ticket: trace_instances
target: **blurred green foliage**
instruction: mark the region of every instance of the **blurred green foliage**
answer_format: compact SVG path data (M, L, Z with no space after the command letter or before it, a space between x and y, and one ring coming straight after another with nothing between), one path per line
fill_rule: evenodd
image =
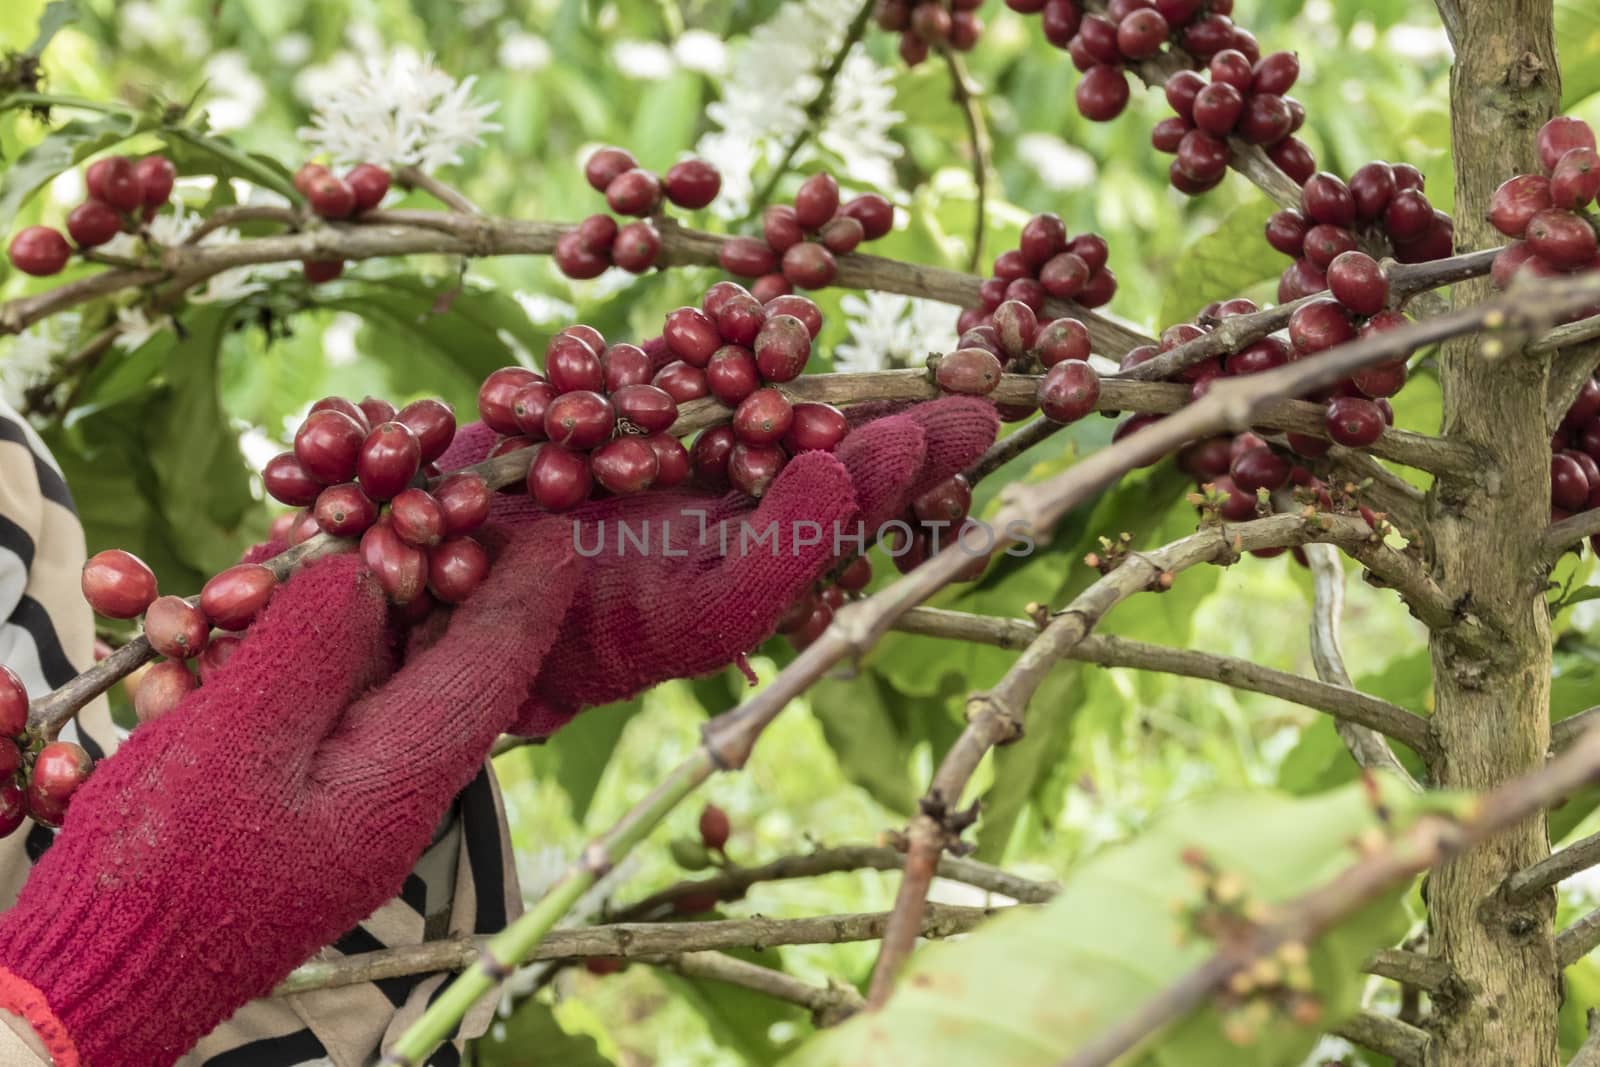
M502 128L442 175L488 212L531 219L575 219L601 208L577 164L587 145L623 143L647 166L662 170L711 129L706 105L742 103L714 56L772 16L780 0L82 0L43 53L46 91L97 105L56 111L50 125L19 109L0 113L0 212L10 228L61 220L82 192L72 167L103 148L171 151L186 178L179 195L201 212L233 202L248 189L207 175L278 188L308 153L300 135L330 78L366 59L410 48L476 85ZM417 259L357 264L338 282L310 289L293 273L232 299L182 308L177 324L132 351L115 350L77 385L71 416L46 428L83 511L92 548L125 546L150 560L168 589L190 589L262 535L270 515L253 472L320 395L440 396L471 412L476 380L493 367L531 359L567 321L589 321L611 337L647 338L669 308L693 302L717 272L695 269L574 284L543 258ZM988 760L978 774L980 855L1025 873L1058 878L1187 800L1225 789L1319 795L1355 773L1327 720L1285 703L1200 682L1062 664L1034 700L1026 738ZM1283 262L1258 239L1266 204L1240 177L1193 201L1171 191L1148 130L1167 110L1159 92L1140 92L1119 121L1086 123L1068 103L1077 75L1030 21L989 0L986 35L968 59L995 139L985 262L1012 243L1028 214L1046 209L1107 236L1121 286L1112 310L1149 330L1187 317L1210 299L1269 295ZM867 841L904 822L933 765L960 729L965 695L998 679L1014 654L896 634L780 718L744 773L714 781L707 793L734 815L733 859L752 863L813 846ZM1345 174L1371 158L1404 159L1423 167L1434 203L1449 209L1448 52L1430 4L1416 0L1239 0L1235 17L1269 49L1299 52L1309 141L1325 167ZM481 1063L725 1065L774 1062L811 1031L800 1013L737 991L634 967L614 978L567 972L483 1043ZM696 744L698 722L747 695L742 677L667 684L632 704L592 711L548 744L500 758L525 890L534 895L589 835L609 825ZM1184 573L1170 593L1137 597L1106 619L1106 631L1308 672L1306 573L1282 557ZM968 261L975 204L965 130L940 63L904 70L889 36L869 31L866 50L893 73L897 196L912 217L873 251L956 268ZM1075 514L1030 558L998 562L978 585L944 592L937 604L1016 617L1030 601L1059 605L1095 577L1081 557L1124 530L1148 548L1194 528L1184 482L1168 464L1129 477ZM1431 697L1422 631L1397 604L1350 576L1345 652L1361 687L1426 715ZM892 877L862 873L756 888L728 913L782 916L886 909ZM1591 0L1558 0L1568 111L1600 120L1600 18ZM1561 612L1555 715L1587 707L1596 691L1592 602ZM1096 418L1057 436L979 487L977 512L992 512L1000 484L1054 474L1108 441L1112 424ZM698 809L681 810L613 882L620 902L679 878L666 842L693 834ZM772 949L759 958L810 980L866 981L871 945ZM0 7L0 46L20 50L35 39L46 0L11 0ZM1438 387L1424 367L1396 404L1404 426L1438 429ZM842 291L825 291L821 358L849 335ZM0 266L0 297L36 292L92 270L74 266L63 279L31 280ZM116 303L88 306L72 335L79 343L116 319ZM1590 961L1569 970L1569 990L1600 990L1600 975ZM1563 1038L1575 1046L1588 996L1570 996ZM1569 802L1558 830L1576 832L1594 799ZM775 643L754 663L765 680L791 655ZM974 902L960 887L939 887L940 899ZM0 364L19 357L17 342L0 340ZM698 212L693 223L722 230L728 223ZM399 206L435 206L415 193Z

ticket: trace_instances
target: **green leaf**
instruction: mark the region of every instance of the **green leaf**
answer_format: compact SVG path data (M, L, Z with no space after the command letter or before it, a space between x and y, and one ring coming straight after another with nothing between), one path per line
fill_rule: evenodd
M51 40L64 26L77 20L79 15L76 4L70 0L53 0L46 7L39 20L37 35L32 44L25 50L25 54L35 57L40 56Z
M1600 90L1600 11L1591 0L1555 0L1555 15L1556 38L1562 78L1562 107L1567 108Z
M822 726L826 740L837 755L842 772L889 810L909 814L914 808L919 789L911 778L909 760L918 737L906 735L889 705L893 701L912 701L870 672L846 682L828 676L809 690L811 710ZM932 710L912 719L943 716L935 700Z
M543 1067L558 1063L564 1067L613 1067L613 1062L603 1055L592 1036L571 1034L562 1027L551 1007L536 997L529 997L520 1003L510 1017L491 1026L488 1034L473 1044L476 1067Z
M1280 903L1309 890L1354 861L1350 840L1377 825L1370 802L1358 785L1330 795L1305 800L1258 792L1221 794L1190 803L1159 820L1132 842L1109 850L1079 869L1049 905L1005 914L958 942L927 947L914 957L885 1008L818 1035L783 1063L790 1067L1003 1063L1008 1067L1050 1067L1096 1037L1213 953L1212 944L1188 933L1179 909L1200 904L1201 886L1180 855L1199 848L1218 869L1243 879L1253 900ZM1281 1014L1271 1015L1252 1043L1241 1047L1223 1037L1217 1012L1209 1005L1176 1025L1128 1062L1161 1067L1273 1067L1300 1062L1319 1039L1319 1029L1300 1027ZM1337 927L1311 948L1310 968L1325 1019L1338 1019L1359 1007L1360 960L1403 935L1406 924L1399 888ZM1386 797L1402 818L1416 807L1410 793L1391 782Z
M0 218L13 219L25 202L41 188L63 172L76 166L90 156L151 128L154 123L147 117L128 114L107 114L91 120L75 119L64 124L20 156L0 177Z
M705 979L685 977L664 969L659 974L664 984L678 992L704 1019L717 1042L738 1055L739 1062L753 1066L776 1063L792 1046L792 1042L779 1044L769 1034L777 1023L807 1023L807 1016L798 1007L743 987ZM749 949L732 949L728 955L776 970L782 970L782 957L777 949L760 952Z
M1259 197L1233 210L1216 229L1193 242L1174 264L1162 304L1162 321L1168 323L1186 321L1208 302L1232 298L1261 283L1278 277L1285 265L1283 257L1266 244L1262 236L1266 220L1273 213L1274 205Z
M531 776L538 779L554 778L569 795L574 822L583 825L596 791L627 724L638 711L641 703L635 700L590 709L575 718L543 744L524 746L515 750L516 756L529 760Z

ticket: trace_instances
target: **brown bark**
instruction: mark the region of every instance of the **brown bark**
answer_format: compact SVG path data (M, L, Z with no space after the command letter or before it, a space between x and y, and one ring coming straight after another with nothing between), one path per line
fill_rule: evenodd
M1480 791L1542 764L1549 741L1550 627L1543 594L1542 536L1549 512L1548 443L1544 416L1548 362L1518 351L1491 360L1471 339L1449 343L1442 358L1445 434L1492 451L1498 467L1476 483L1443 475L1427 501L1436 580L1494 639L1471 651L1448 629L1432 634L1436 694L1435 729L1442 753L1431 769L1437 786ZM1532 817L1439 868L1427 886L1433 948L1463 980L1467 994L1436 1005L1435 1036L1426 1055L1431 1067L1556 1067L1559 978L1552 937L1553 897L1547 892L1525 903L1513 903L1496 890L1508 875L1549 855L1543 817ZM1514 173L1537 171L1533 136L1560 101L1551 0L1472 0L1461 5L1457 60L1452 75L1456 239L1459 247L1486 247L1499 241L1484 217L1495 187ZM1481 280L1457 287L1457 302L1480 300L1489 291Z

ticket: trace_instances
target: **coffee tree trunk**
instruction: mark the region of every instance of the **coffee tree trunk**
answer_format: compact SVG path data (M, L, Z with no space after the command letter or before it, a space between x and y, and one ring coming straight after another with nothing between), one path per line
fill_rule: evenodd
M1547 364L1514 352L1488 359L1475 338L1449 344L1442 356L1445 433L1479 445L1497 460L1474 478L1440 478L1428 505L1436 576L1445 590L1492 634L1488 653L1464 651L1447 631L1432 636L1437 732L1443 755L1432 773L1442 788L1480 791L1542 763L1548 746L1551 639L1538 541L1549 517L1549 437L1544 416ZM1549 854L1545 822L1541 816L1441 867L1427 885L1432 951L1452 964L1468 992L1437 1005L1437 1027L1428 1062L1439 1067L1554 1067L1558 1060L1557 1029L1561 979L1553 949L1553 893L1518 907L1503 902L1495 891L1508 874ZM1452 87L1456 238L1459 248L1491 247L1504 241L1484 219L1495 186L1518 172L1538 172L1534 133L1558 109L1560 78L1555 59L1552 0L1460 0L1461 19ZM1487 282L1469 282L1459 288L1464 299L1482 299Z

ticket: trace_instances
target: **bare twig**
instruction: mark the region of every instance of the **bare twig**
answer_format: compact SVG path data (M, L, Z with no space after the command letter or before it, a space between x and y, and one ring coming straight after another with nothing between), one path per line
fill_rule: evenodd
M1600 864L1600 832L1584 838L1554 853L1537 863L1515 873L1506 880L1504 891L1508 899L1514 903L1525 902L1569 877Z
M404 165L397 169L394 176L396 183L403 187L423 190L456 212L466 215L482 214L475 204L459 191L413 165Z
M1091 634L1064 653L1064 658L1106 666L1159 672L1217 682L1238 689L1261 693L1327 713L1338 720L1356 723L1414 745L1429 746L1427 721L1406 710L1359 691L1264 667L1244 659L1139 642L1115 636ZM1040 635L1037 627L1029 622L924 607L913 609L902 616L895 628L903 632L987 644L1015 650L1025 649ZM944 876L943 859L938 872Z
M1570 967L1600 945L1600 909L1587 913L1556 936L1555 943L1557 961L1562 968Z
M707 877L680 881L617 911L614 918L619 921L641 921L663 918L673 913L673 904L682 898L715 896L721 902L741 899L751 886L761 883L814 877L839 872L865 870L889 871L903 868L904 854L889 846L845 846L785 857L762 865L747 867L729 867ZM1025 903L1044 903L1060 891L1058 886L1022 878L994 866L969 859L946 856L938 867L937 875Z
M836 981L820 986L800 980L779 969L765 967L718 952L700 951L644 961L667 968L685 976L722 982L751 990L776 999L796 1004L810 1011L818 1025L823 1027L835 1025L859 1011L865 1003L858 991L850 985Z
M1320 469L1330 483L1347 484L1365 500L1387 515L1391 522L1404 533L1415 533L1424 529L1424 494L1409 482L1394 473L1366 453L1339 445L1333 445Z
M1401 1067L1422 1067L1430 1037L1427 1031L1392 1017L1372 1012L1362 1012L1330 1028L1328 1032L1388 1057Z
M1339 554L1331 545L1311 544L1304 547L1313 577L1313 599L1310 630L1310 644L1315 671L1323 682L1353 691L1355 686L1345 667L1340 635L1344 598L1344 570ZM1342 717L1335 720L1335 728L1356 761L1363 768L1389 771L1418 792L1421 788L1399 761L1381 734L1371 728Z
M1209 358L1237 351L1286 326L1294 311L1304 304L1328 298L1327 293L1317 293L1258 312L1225 319L1209 332L1122 373L1120 377L1149 381L1171 379L1185 368ZM1419 264L1385 263L1385 271L1390 283L1391 301L1397 305L1414 294L1487 274L1499 249L1492 249Z
M1569 1067L1600 1067L1600 1009L1590 1008L1587 1013L1587 1024L1589 1036L1570 1062Z
M1367 972L1420 990L1435 996L1447 993L1459 981L1448 963L1441 958L1399 949L1388 949L1378 953L1364 966Z
M274 205L238 205L215 209L182 243L191 246L199 244L204 237L217 230L253 221L269 221L297 228L301 221L300 216L291 208Z
M750 215L754 215L770 202L777 186L789 169L800 151L813 135L817 124L825 117L830 106L836 82L849 55L861 40L877 5L876 0L865 0L850 23L842 40L831 56L828 66L819 73L819 85L817 93L805 108L805 121L788 142L778 163L751 201Z
M1153 551L1129 553L1124 562L1083 592L1053 618L996 686L967 700L967 726L944 757L906 833L909 854L895 907L895 920L884 940L869 992L869 1003L877 1007L888 999L897 972L912 949L936 859L971 819L955 811L975 770L990 749L1020 737L1030 699L1055 662L1077 647L1105 614L1123 600L1143 590L1166 587L1184 569L1206 562L1230 562L1243 552L1326 540L1342 543L1378 561L1378 553L1404 558L1380 544L1354 547L1377 539L1377 535L1360 517L1285 514L1236 525L1210 527ZM1418 729L1409 729L1408 742L1431 756L1437 748L1421 719Z
M1600 533L1600 509L1590 509L1571 516L1549 526L1544 535L1544 556L1547 563L1554 564L1567 550L1580 545L1585 539Z
M612 924L550 931L526 962L603 957L628 958L666 957L685 952L814 944L837 944L873 940L880 937L889 913L883 912L782 919L760 917L692 922ZM488 935L437 940L414 945L307 962L295 970L273 991L276 996L292 995L315 989L332 988L415 974L463 970L476 962L489 939ZM936 938L967 932L1000 909L936 906L922 936Z
M1600 704L1553 723L1551 730L1551 752L1560 752L1577 740L1591 726L1600 721Z
M1600 731L1590 731L1567 752L1541 768L1510 780L1463 808L1456 819L1430 813L1320 886L1274 909L1275 919L1219 945L1215 954L1063 1061L1063 1067L1106 1067L1147 1037L1194 1010L1234 976L1288 943L1306 944L1367 903L1424 870L1508 828L1600 776ZM1600 914L1594 913L1594 936L1600 939ZM1558 937L1557 948L1564 965L1570 963Z
M982 111L981 92L971 80L965 65L955 50L947 44L940 49L950 76L952 98L961 112L967 129L972 159L971 163L976 190L975 217L971 249L968 262L968 271L977 272L982 262L985 232L988 179L991 165L992 149L986 122Z
M995 442L964 474L968 482L975 485L984 478L1063 429L1066 424L1039 417Z

